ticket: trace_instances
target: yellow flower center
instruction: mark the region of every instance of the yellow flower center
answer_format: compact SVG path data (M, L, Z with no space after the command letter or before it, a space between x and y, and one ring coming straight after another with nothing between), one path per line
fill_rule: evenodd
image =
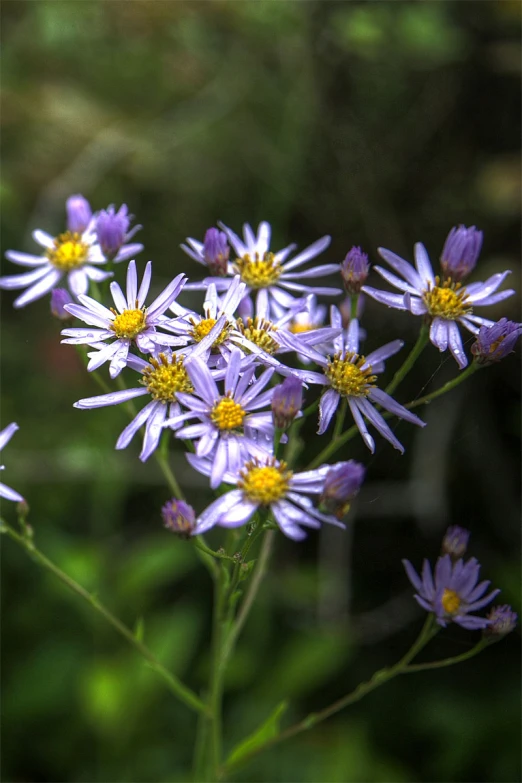
M472 307L467 303L468 299L466 289L462 287L460 283L453 283L449 277L441 283L439 276L435 278L436 284L433 288L429 285L423 296L424 301L428 309L429 314L435 317L439 317L449 320L454 320L462 316L472 312Z
M259 347L267 353L274 354L279 347L275 339L271 336L270 332L275 332L277 329L272 322L257 317L252 319L248 317L245 324L241 318L237 319L237 329L244 337ZM244 348L245 352L249 353L248 349Z
M269 287L277 281L282 272L282 268L279 262L275 258L274 254L270 252L264 252L262 259L257 252L253 258L248 254L236 259L234 266L235 270L240 276L242 281L252 288L256 289Z
M325 371L326 376L328 377L334 390L345 396L354 396L358 397L367 396L370 390L375 384L376 376L372 375L371 365L365 369L361 369L366 361L365 357L352 353L346 353L345 357L341 359L341 354L336 354L329 362Z
M461 603L461 599L455 591L447 589L444 589L443 595L441 600L442 606L445 612L450 615L455 615L458 611L460 607Z
M214 405L210 415L212 421L218 429L229 431L242 427L246 412L240 404L228 397L224 397Z
M55 238L53 247L46 250L46 255L52 265L59 270L67 272L82 266L87 261L89 245L81 241L81 234L70 232L66 232Z
M164 353L159 353L159 361L154 358L149 359L151 367L146 367L143 371L143 378L141 382L154 399L165 403L174 401L176 398L176 392L182 392L191 393L194 389L187 373L184 367L183 361L184 357L177 358L174 356L169 359Z
M191 333L192 338L197 342L199 342L208 335L217 322L216 319L210 318L203 319L198 323L194 320L192 320L193 326ZM226 324L217 339L213 343L212 347L216 347L222 344L228 337L230 329L230 325Z
M289 331L295 334L304 333L311 331L317 328L317 327L310 323L305 323L293 322L289 327Z
M145 310L140 309L132 309L128 310L124 310L123 313L117 315L110 327L119 338L134 339L146 326Z
M238 482L238 486L248 500L263 505L269 505L284 497L288 490L292 472L288 470L285 462L280 462L277 466L274 462L265 466L260 466L258 462L253 461L246 464L245 468L241 473L241 478Z

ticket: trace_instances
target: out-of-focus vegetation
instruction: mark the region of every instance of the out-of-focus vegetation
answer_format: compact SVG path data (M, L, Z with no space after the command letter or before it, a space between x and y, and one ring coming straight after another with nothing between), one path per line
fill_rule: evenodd
M1 192L3 247L32 251L31 228L61 231L65 197L80 191L98 208L125 201L143 226L141 266L152 257L158 286L182 270L196 278L202 271L178 250L185 236L200 237L218 218L235 228L267 218L273 225L276 247L295 240L302 246L329 232L334 238L325 260L340 261L353 243L363 245L374 262L380 244L409 258L414 241L423 240L435 261L452 224L477 224L486 234L476 280L511 267L511 284L520 291L520 5L515 2L221 2L3 0L3 177ZM404 458L381 440L374 458L355 440L344 455L366 462L370 475L345 536L326 529L300 546L279 537L275 563L231 665L225 736L230 747L267 717L282 697L290 698L290 720L323 705L402 654L422 621L399 560L436 556L445 526L457 523L472 529L472 550L506 601L519 611L518 360L512 357L426 410L424 432L401 424ZM2 426L13 420L22 427L6 453L10 482L28 498L38 545L131 625L143 617L146 641L162 661L199 691L206 678L211 585L188 547L161 528L159 509L168 496L155 464L139 464L137 444L118 454L113 447L126 419L118 408L85 413L71 408L77 398L98 393L71 347L59 345L59 324L51 321L46 300L14 313L10 293L3 292ZM8 542L3 546L3 779L7 781L185 781L196 719L170 696L158 680L91 611ZM520 781L519 637L517 633L463 666L396 680L337 718L257 759L239 775L245 781ZM373 348L393 334L413 342L419 321L367 301L364 322ZM457 372L453 360L430 348L398 394L402 402ZM455 654L470 647L470 634L452 627L433 644L433 657ZM177 454L174 463L193 498L204 485ZM492 317L520 317L517 300L491 307ZM3 274L19 271L5 262Z

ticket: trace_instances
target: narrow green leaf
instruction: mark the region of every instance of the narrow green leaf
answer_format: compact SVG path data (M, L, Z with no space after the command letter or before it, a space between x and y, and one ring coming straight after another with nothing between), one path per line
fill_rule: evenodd
M142 642L144 638L144 620L141 615L137 620L134 631L135 638L139 641Z
M288 702L285 700L278 705L263 724L245 739L241 740L231 752L226 763L227 766L237 763L240 759L266 742L279 734L280 721L288 706Z

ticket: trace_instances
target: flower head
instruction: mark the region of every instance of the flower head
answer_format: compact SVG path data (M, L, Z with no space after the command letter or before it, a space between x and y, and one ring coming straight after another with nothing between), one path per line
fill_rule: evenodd
M72 320L73 316L63 308L65 305L72 304L73 300L68 291L62 288L55 288L51 293L51 312L57 319L65 321Z
M335 517L321 513L314 506L307 494L317 495L321 493L329 466L324 466L318 469L295 474L290 470L285 462L268 457L263 460L252 460L244 464L238 472L225 474L224 483L236 485L237 489L231 490L213 502L198 518L194 534L203 533L215 525L226 527L237 527L247 523L259 508L269 510L283 533L294 540L301 540L307 536L300 526L319 528L321 521L345 528ZM190 463L200 472L209 475L211 470L210 464L194 455L187 454Z
M106 259L122 260L118 255L126 242L142 227L136 225L129 233L129 228L132 216L128 214L128 208L124 203L116 213L114 205L109 206L107 210L101 210L96 219L95 228L99 244ZM139 249L144 249L141 244Z
M66 337L62 342L70 344L84 344L96 347L95 351L89 354L90 361L87 367L88 371L93 371L106 362L110 361L110 377L115 378L127 364L130 348L135 343L141 353L152 353L159 347L184 345L184 340L158 331L163 326L165 310L172 304L184 286L186 278L183 274L177 275L147 308L145 302L150 286L152 271L152 262L148 262L139 290L135 260L129 262L127 273L126 298L117 282L112 282L110 288L115 307L109 309L88 296L79 296L80 305L70 304L65 306L66 311L91 326L91 328L69 328L62 331L62 336Z
M374 268L384 279L401 291L400 294L385 292L365 285L362 290L376 300L396 309L409 311L415 315L427 316L431 319L430 341L442 352L449 348L460 368L464 368L468 362L463 346L457 322L474 334L478 333L481 325L492 326L493 322L475 315L474 310L475 306L493 305L514 294L512 289L495 293L508 274L509 270L492 276L483 283L472 283L464 287L452 278L435 276L425 246L418 242L415 246L415 268L406 261L390 251L379 247L379 253L395 271L399 273L400 277L378 266Z
M346 462L340 462L332 466L326 474L323 490L320 499L321 503L329 513L334 514L339 520L348 513L351 502L358 493L363 483L366 471L362 464L354 460L350 460Z
M359 327L357 319L352 319L347 332L334 337L334 355L325 357L315 350L312 359L324 369L324 374L310 373L307 380L313 383L320 383L329 387L321 397L318 434L323 434L327 429L342 398L346 399L355 422L368 448L374 453L375 443L366 426L364 419L368 420L395 448L403 453L404 449L382 416L371 403L379 405L399 417L419 426L425 426L424 422L376 386L377 375L384 370L384 360L398 352L404 344L400 339L387 344L365 356L359 354ZM331 327L341 327L341 315L336 307L331 307Z
M189 537L194 529L196 516L193 508L185 502L174 498L166 502L161 510L164 526L181 537Z
M367 254L363 252L361 248L353 246L347 255L341 266L341 274L347 293L351 295L355 295L359 294L361 287L366 281L369 271L369 264Z
M334 296L341 293L341 289L303 285L301 281L338 273L339 268L337 264L328 264L313 267L303 272L293 271L326 249L330 243L330 237L326 236L311 245L288 262L285 261L296 246L292 244L275 253L270 250L271 227L268 223L262 222L256 236L249 225L245 223L243 240L225 225L221 225L236 256L235 260L227 263L227 273L228 277L238 274L247 287L247 293L255 293L257 310L265 312L267 318L278 318L284 315L295 299L291 292L302 294L314 293L318 295ZM206 265L203 245L190 237L185 245L180 246L186 253L199 262ZM218 291L225 291L230 282L222 277L208 278L201 283L190 284L190 288L197 290L206 288L209 282L215 282Z
M469 531L459 526L455 525L448 528L444 536L442 544L442 554L449 554L453 561L462 557L466 553L470 535Z
M88 227L92 218L92 211L89 203L80 193L69 197L66 202L67 222L67 227L70 232L82 234Z
M474 227L466 228L463 224L457 227L453 227L449 233L444 245L440 260L442 270L445 276L457 283L469 275L474 269L482 246L483 232Z
M12 423L0 432L0 452L7 443L8 443L14 434L19 428L16 423ZM21 502L25 499L17 492L3 483L0 483L0 496L9 500L17 502ZM0 470L3 470L5 466L1 465Z
M522 332L522 324L513 322L505 318L503 318L491 326L485 326L481 327L478 333L476 342L470 347L476 361L480 364L487 365L500 361L513 351L518 338Z
M303 401L302 385L301 381L294 377L289 376L280 384L274 388L271 404L273 422L275 427L282 430L287 429L294 420L301 409Z
M228 243L226 234L215 228L211 228L206 231L203 247L203 252L204 260L212 275L222 277L227 274L227 268L230 250Z
M411 583L417 591L414 597L422 608L435 614L437 623L444 627L450 622L454 622L470 630L484 628L491 623L488 619L471 614L491 602L500 590L494 590L484 597L490 582L484 581L478 584L480 566L474 557L465 562L461 558L452 564L451 556L447 554L438 558L433 578L429 562L424 560L421 579L409 561L403 560L404 567Z
M484 630L484 637L491 641L495 641L513 631L517 624L518 615L512 609L509 605L493 606L487 617L489 624Z

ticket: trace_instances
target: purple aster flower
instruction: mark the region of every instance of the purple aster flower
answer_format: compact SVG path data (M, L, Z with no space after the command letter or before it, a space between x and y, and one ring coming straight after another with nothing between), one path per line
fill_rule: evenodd
M351 502L358 493L365 478L365 467L360 463L354 460L350 460L346 462L339 462L332 466L326 474L323 490L320 499L321 503L329 513L334 514L338 519L342 519L349 511Z
M502 318L491 326L485 326L481 327L478 333L476 342L470 347L477 363L486 365L500 361L513 351L518 338L522 332L522 324L513 322L505 318Z
M89 280L100 282L112 276L112 272L104 272L96 267L107 262L96 239L93 219L82 233L78 232L68 231L54 238L40 229L33 232L33 239L46 250L40 256L9 250L5 254L7 259L19 265L34 268L30 272L18 275L0 277L0 289L27 289L14 301L14 307L19 308L42 297L57 286L58 282L66 275L69 289L77 297L88 292Z
M463 224L451 229L446 240L440 259L441 266L444 276L455 282L459 282L470 274L475 267L483 243L483 232L474 227L466 228Z
M211 228L206 231L203 247L203 252L204 262L212 274L219 277L224 277L227 273L228 262L230 250L228 243L226 234L215 228ZM188 248L183 249L191 255Z
M503 637L513 631L517 624L518 615L512 609L509 605L493 606L487 617L489 624L484 630L484 637L491 641L495 641Z
M481 325L492 326L493 322L473 314L473 307L495 304L516 293L511 289L495 293L510 271L495 274L483 283L473 283L463 287L449 278L443 279L434 275L426 249L420 242L415 247L415 267L389 250L379 248L379 253L401 277L394 274L378 266L374 268L386 281L400 290L401 294L391 293L365 286L361 289L376 300L396 309L409 311L415 315L427 316L431 319L430 340L441 352L446 351L448 347L462 370L468 363L457 324L458 322L471 332L477 334Z
M19 427L16 423L12 423L0 432L0 452L10 440ZM0 496L9 500L17 502L21 502L25 499L17 492L3 483L0 483ZM5 466L1 465L0 470L4 470Z
M461 558L453 564L450 556L446 554L438 558L433 578L429 562L424 559L421 579L407 559L402 561L409 579L417 592L414 597L422 608L435 614L437 623L444 627L451 621L471 630L485 628L491 623L488 619L469 614L486 606L500 592L499 588L484 596L490 582L484 581L478 584L480 566L474 557L465 562Z
M72 344L86 344L98 349L89 354L90 360L87 369L93 371L109 360L111 378L115 378L127 364L130 347L134 341L141 353L152 353L160 346L178 346L184 343L182 339L156 331L162 326L164 313L181 291L187 278L182 274L173 279L169 284L154 300L147 309L144 304L150 286L152 271L152 262L148 261L139 291L135 261L131 261L128 266L127 275L127 296L125 297L118 283L112 282L110 287L115 308L108 309L89 296L79 296L81 305L66 305L65 309L74 316L96 328L69 328L62 331L63 343ZM105 340L111 340L110 344L105 344Z
M341 274L347 294L354 295L359 294L362 286L366 281L369 271L368 255L359 247L354 246L347 254L344 261L341 265Z
M366 445L374 453L375 444L366 427L365 418L397 449L403 453L404 449L382 416L371 403L376 404L399 417L424 428L425 423L376 386L376 376L384 370L384 361L402 348L403 344L402 340L395 340L372 352L366 357L359 354L359 330L358 321L353 319L346 334L341 332L333 341L335 353L332 357L326 357L315 351L311 358L324 369L324 374L308 373L307 380L312 383L317 383L331 387L321 396L318 434L323 434L329 425L341 399L346 398L353 417ZM341 316L337 308L332 305L331 312L332 327L341 327Z
M80 193L69 197L66 202L67 223L68 231L75 233L81 234L86 230L90 223L92 218L92 211L89 203Z
M470 536L470 532L462 527L456 525L448 528L444 536L442 543L442 555L448 554L454 560L461 558L466 553Z
M188 503L173 498L163 505L161 513L165 527L175 533L184 538L189 538L194 530L196 517L194 509Z
M181 411L177 398L178 393L192 391L193 387L187 372L187 364L199 355L203 355L210 347L215 335L211 332L199 345L196 351L188 358L173 355L171 350L167 349L151 357L149 363L136 356L129 356L127 366L141 374L140 386L82 399L73 404L75 408L88 409L117 405L138 397L148 395L151 399L122 432L116 444L116 449L125 449L141 427L146 426L140 460L145 462L158 446L163 429L163 423L167 418L179 415ZM215 328L218 330L222 327L219 321Z
M133 216L129 215L127 206L123 204L116 213L113 205L109 206L107 210L101 210L96 219L95 228L99 244L105 257L117 263L130 258L143 249L143 245L138 243L126 244L142 226L136 225L129 232L129 227Z
M303 285L301 281L325 276L339 272L339 264L328 264L313 267L303 272L295 272L296 269L325 250L330 243L330 237L326 236L311 245L288 262L286 260L296 245L290 245L276 253L270 251L271 226L265 222L259 225L257 237L248 224L244 224L244 240L240 239L231 229L220 223L236 255L234 262L228 262L227 273L229 277L238 274L247 287L247 292L255 292L257 309L267 313L268 318L280 318L294 302L293 292L300 294L314 293L318 295L334 296L341 293L341 289ZM216 283L218 291L226 290L229 284L228 280L219 277L206 279L201 283L189 284L193 290L202 290L212 281ZM193 251L189 252L186 245L181 247L194 258L204 264L203 246L195 240L187 239Z
M281 430L287 429L292 423L301 410L303 402L302 384L300 380L294 377L289 376L280 384L273 389L273 394L271 402L272 416L274 426Z
M306 496L321 494L329 466L324 466L318 469L295 474L287 467L286 463L272 458L263 461L255 460L246 463L238 473L228 473L222 478L226 484L237 485L237 489L228 492L213 502L198 518L194 534L204 533L215 525L232 528L246 524L252 517L258 508L270 509L276 522L284 534L295 540L302 540L307 536L300 526L320 528L320 523L324 522L344 528L345 526L334 517L320 512L315 508L311 499ZM187 454L188 459L195 469L208 476L211 471L211 463L192 454Z
M187 365L187 372L193 387L193 393L179 393L176 398L188 410L165 420L163 427L170 426L177 430L176 438L197 440L196 454L211 461L211 486L214 490L220 485L226 472L236 473L245 461L253 457L260 458L271 456L274 431L271 412L260 412L261 408L269 406L274 390L265 388L272 378L274 369L267 369L256 381L253 363L246 369L242 364L242 353L236 348L231 354L224 378L224 393L220 392L208 366L203 361L195 359ZM178 429L182 424L193 417L200 421Z
M51 302L50 304L51 312L57 319L66 321L68 320L72 320L73 316L64 309L64 306L73 303L73 299L67 290L62 288L55 288L51 293Z

